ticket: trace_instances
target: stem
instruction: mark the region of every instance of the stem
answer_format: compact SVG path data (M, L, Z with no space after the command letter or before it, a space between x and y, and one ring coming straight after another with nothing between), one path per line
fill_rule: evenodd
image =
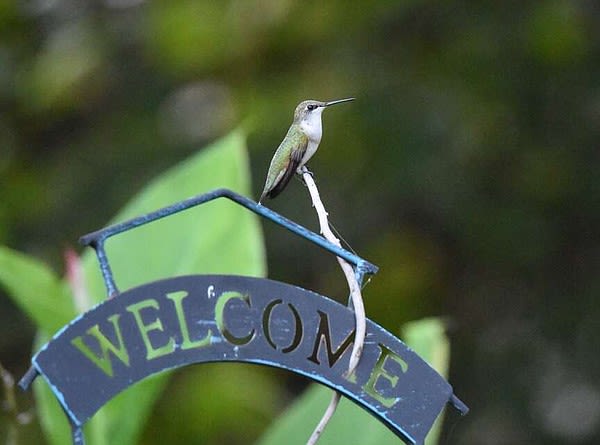
M315 445L319 439L326 426L334 414L341 399L341 395L338 391L333 391L331 399L324 414L307 442L307 445Z
M29 422L30 416L25 413L19 413L16 399L14 379L11 373L6 370L0 362L0 380L4 389L5 400L0 399L0 409L4 404L4 408L8 414L10 419L7 423L6 445L16 445L18 437L18 426Z
M350 298L355 314L355 336L351 356L349 362L348 376L352 374L358 365L362 353L366 332L366 316L360 287L358 283L352 266L340 257L336 257L346 277L350 292ZM307 169L303 169L302 174L303 179L309 190L313 204L318 216L321 234L329 241L341 247L340 241L335 236L331 230L328 221L328 214L320 198L318 190L311 173ZM322 418L306 445L314 445L318 440L325 427L333 415L339 403L341 396L338 392L334 392L333 396Z

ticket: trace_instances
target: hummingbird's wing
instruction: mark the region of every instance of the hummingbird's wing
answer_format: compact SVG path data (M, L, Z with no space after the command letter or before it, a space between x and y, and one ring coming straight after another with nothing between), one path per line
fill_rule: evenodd
M296 142L296 146L292 151L287 161L277 173L276 175L270 171L268 175L264 190L259 201L260 202L266 197L272 199L276 197L287 185L300 165L306 151L308 144L308 139L303 133ZM270 170L275 166L272 165ZM286 141L284 140L283 145Z

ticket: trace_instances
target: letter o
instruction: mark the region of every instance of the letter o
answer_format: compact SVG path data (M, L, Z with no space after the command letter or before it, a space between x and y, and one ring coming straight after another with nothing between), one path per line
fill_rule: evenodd
M287 304L294 318L295 325L294 328L294 337L289 345L281 350L286 354L296 349L299 345L302 339L303 326L300 315L296 308L290 303ZM271 324L271 316L273 311L276 306L282 304L282 299L277 299L270 302L265 308L263 315L263 331L265 335L265 338L271 347L277 351L278 347L272 339L270 326Z

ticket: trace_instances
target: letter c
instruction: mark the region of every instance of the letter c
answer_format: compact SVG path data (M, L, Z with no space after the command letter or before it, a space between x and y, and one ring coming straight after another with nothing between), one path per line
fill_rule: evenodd
M246 303L246 304L250 309L251 305L250 300L248 295L244 295L236 291L228 291L222 293L218 298L215 305L215 319L218 329L226 340L235 345L244 345L250 342L255 337L255 329L252 329L248 335L243 337L236 337L226 328L224 317L224 309L228 302L233 299L239 299Z

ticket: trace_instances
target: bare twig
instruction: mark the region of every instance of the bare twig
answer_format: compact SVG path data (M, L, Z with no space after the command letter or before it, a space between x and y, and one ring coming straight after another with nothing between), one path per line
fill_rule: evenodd
M346 277L350 292L350 297L355 314L355 320L356 324L354 341L351 355L349 363L348 375L352 375L358 364L362 353L366 332L366 316L360 287L353 269L351 265L341 258L337 257L338 262ZM303 179L309 190L313 204L318 216L321 234L329 241L341 247L340 241L335 236L331 230L328 221L328 214L322 202L316 185L310 172L305 167L302 172ZM333 415L339 403L341 397L338 392L334 392L331 400L322 418L306 445L314 445L318 440L325 427Z
M6 439L6 445L16 445L18 434L17 426L29 423L32 417L30 413L24 412L19 412L16 399L14 379L11 373L0 364L0 380L4 389L4 400L0 399L0 411L2 410L6 411L9 417Z
M307 445L312 445L316 444L325 428L335 412L339 403L341 399L341 395L338 391L333 391L331 399L324 414L307 442Z
M17 408L16 399L14 391L14 379L12 375L8 370L4 368L0 362L0 380L2 381L2 385L4 389L5 399L2 404L4 409L11 414L17 414Z

